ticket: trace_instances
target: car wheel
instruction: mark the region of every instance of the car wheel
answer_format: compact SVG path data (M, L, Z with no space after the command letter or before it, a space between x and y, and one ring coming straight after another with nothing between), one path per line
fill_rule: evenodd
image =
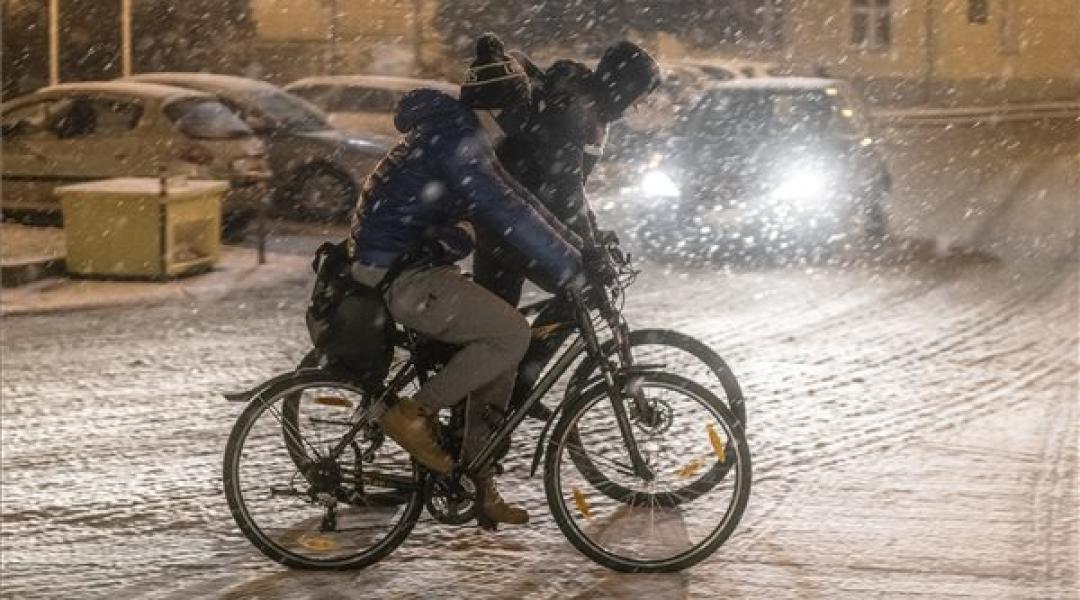
M348 177L327 168L314 168L306 171L300 175L291 195L292 203L301 217L316 221L326 222L341 221L353 209L355 202L355 186Z

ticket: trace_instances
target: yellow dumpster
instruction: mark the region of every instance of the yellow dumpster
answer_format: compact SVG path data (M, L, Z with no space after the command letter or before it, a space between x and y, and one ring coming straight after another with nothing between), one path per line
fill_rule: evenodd
M55 191L61 202L64 223L67 269L70 274L140 278L166 278L209 269L218 260L220 252L221 198L228 188L227 182L211 181L162 182L153 178L119 178L58 187Z

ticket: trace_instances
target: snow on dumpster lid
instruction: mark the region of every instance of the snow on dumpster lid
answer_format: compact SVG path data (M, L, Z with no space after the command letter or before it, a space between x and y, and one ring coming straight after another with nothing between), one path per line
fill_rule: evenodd
M105 197L118 195L133 196L143 196L158 195L160 191L160 182L158 178L116 178L57 187L54 191L58 195L81 195ZM176 179L170 178L166 186L166 193L168 197L196 196L219 192L225 192L229 187L229 183L225 181L209 180L189 180L182 182Z

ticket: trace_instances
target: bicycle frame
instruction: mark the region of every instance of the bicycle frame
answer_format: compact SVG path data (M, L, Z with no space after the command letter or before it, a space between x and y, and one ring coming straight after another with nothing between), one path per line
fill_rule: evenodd
M551 365L541 379L520 392L517 388L514 393L524 395L511 404L512 410L504 416L500 425L464 469L467 474L476 474L486 469L492 464L495 453L524 420L532 410L571 367L582 354L587 352L600 367L624 442L636 475L649 479L654 475L646 465L632 432L630 421L622 402L625 379L622 375L634 373L632 356L629 349L626 325L617 311L609 303L600 307L612 328L622 368L614 368L605 358L602 347L582 299L577 294L570 294L570 302L578 314L575 320L539 325L552 328L542 332L541 340L558 335L558 345L562 346L576 325L579 335L556 359L557 348L528 367L539 366L541 371ZM534 473L543 449L546 434L563 407L565 400L552 411L539 437L530 474ZM522 308L521 313L526 316L541 315L560 298L548 298ZM639 405L639 412L645 412L644 407ZM640 403L640 398L635 395L635 401Z
M648 480L654 475L647 467L634 437L629 417L623 404L625 376L635 374L624 322L609 302L599 308L609 322L617 344L619 357L624 366L617 368L606 359L586 306L579 295L571 293L569 299L577 314L576 322L555 323L553 331L568 332L576 325L579 335L558 357L540 380L528 389L524 402L504 416L497 430L490 436L477 454L462 469L465 474L472 476L484 471L492 465L495 453L534 408L583 353L588 353L600 367L612 406L635 474ZM410 350L411 356L384 388L377 391L378 398L355 416L351 427L330 452L329 456L336 459L352 442L370 416L376 419L385 407L385 400L389 394L399 392L415 375L422 379L426 378L426 368L419 364L414 336L407 334L402 346ZM565 398L550 415L541 434L534 457L532 472L535 472L537 460L542 454L546 433L565 404ZM523 308L522 312L527 315L540 313L559 299L549 298ZM644 414L645 408L635 394L639 414ZM550 365L553 354L542 365Z
M571 291L564 297L551 297L520 308L523 317L536 316L538 322L534 326L534 341L519 368L519 381L513 392L509 411L503 415L497 430L489 437L476 456L460 468L465 474L476 475L491 466L495 453L541 400L583 353L587 353L599 370L635 474L649 481L655 476L646 465L636 441L624 401L628 394L634 401L635 417L649 420L653 413L639 391L630 384L633 377L645 374L647 366L635 367L630 345L629 328L614 303L625 288L618 282L610 288L595 283L590 298L613 335L607 346L614 347L618 365L609 360L593 323L588 306L579 292ZM358 407L352 418L352 425L328 455L335 460L350 445L366 422L378 418L387 407L386 400L403 389L414 376L423 384L435 365L426 363L426 358L419 356L417 334L407 330L395 329L394 345L408 351L410 356L388 383L369 392L375 399ZM530 472L534 474L544 450L544 445L548 432L572 394L567 394L549 415L539 437ZM629 261L618 248L617 242L605 244L611 262L625 268L623 274L637 275L629 266ZM226 395L230 401L242 401L257 397L264 384L248 392ZM555 359L558 350L577 329L578 337ZM567 309L574 314L568 318L561 316L551 323L543 322ZM306 369L303 364L292 374L283 374L270 381L289 377ZM584 385L597 380L572 381L571 385ZM548 369L538 382L529 379Z

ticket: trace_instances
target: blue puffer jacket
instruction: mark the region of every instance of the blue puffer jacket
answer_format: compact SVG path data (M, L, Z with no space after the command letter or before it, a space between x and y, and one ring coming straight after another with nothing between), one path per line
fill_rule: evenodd
M505 175L474 113L452 97L434 90L421 89L408 93L399 104L394 124L404 135L366 180L353 218L352 233L355 260L366 265L387 268L403 253L457 221L470 220L477 228L500 236L526 256L557 285L567 282L581 270L581 255L571 242L581 242L554 218L550 217L535 198Z

